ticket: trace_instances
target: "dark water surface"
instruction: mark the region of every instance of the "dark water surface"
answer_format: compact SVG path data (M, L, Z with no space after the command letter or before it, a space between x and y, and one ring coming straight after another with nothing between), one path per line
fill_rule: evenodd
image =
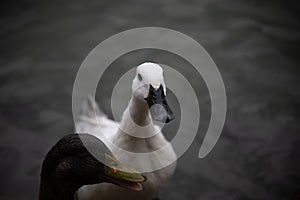
M299 101L300 97L299 64L300 41L299 8L295 1L226 1L216 0L194 1L173 0L161 1L156 0L143 2L139 0L123 1L19 1L1 6L0 35L0 159L0 178L0 200L28 200L37 199L40 167L43 157L50 147L62 136L73 131L71 104L72 87L78 68L89 51L106 38L121 31L142 26L154 26L170 28L180 31L194 38L206 48L218 66L224 80L228 99L228 109L226 123L220 139L214 149L206 158L199 160L197 154L209 121L210 103L208 94L203 80L194 75L183 61L147 51L134 54L116 61L114 65L130 66L150 57L160 59L170 66L177 65L188 75L192 84L201 91L198 95L201 109L201 118L199 136L187 153L180 158L175 176L161 191L162 200L251 199L291 199L295 192L300 192L300 150ZM109 105L110 85L109 80L120 75L118 70L107 72L107 87L97 92L97 98L106 113L111 113L105 108ZM170 124L166 129L171 131L176 124ZM167 137L173 137L167 133Z

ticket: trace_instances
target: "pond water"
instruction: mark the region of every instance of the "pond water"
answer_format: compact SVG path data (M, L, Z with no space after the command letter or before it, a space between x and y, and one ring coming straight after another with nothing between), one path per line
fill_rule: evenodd
M155 59L171 66L175 66L185 74L197 91L201 113L201 120L197 138L187 152L179 159L176 173L168 183L163 187L160 195L162 200L249 199L291 199L300 189L300 175L299 96L299 64L298 60L300 35L299 26L299 7L295 1L228 1L214 0L194 1L172 0L161 1L157 0L143 2L139 0L119 1L95 1L83 2L78 0L72 1L37 1L32 0L6 4L1 9L0 56L0 150L1 160L0 171L1 177L0 200L28 200L37 199L38 194L40 166L44 156L51 146L63 135L73 132L73 123L71 107L71 98L73 85L77 71L85 56L99 43L112 35L131 28L150 26L170 28L187 34L202 44L217 64L224 80L228 101L227 116L223 132L219 141L211 153L203 159L198 159L198 152L208 125L210 116L210 102L208 93L204 82L185 61L175 56L152 50L134 52L115 61L102 80L108 85L99 85L97 92L97 100L105 112L111 117L109 107L112 84L122 73L121 67L131 67L144 60ZM173 139L172 131L178 127L179 120L165 126L166 138ZM170 103L177 106L176 99L171 96ZM119 99L120 104L124 103L124 99Z

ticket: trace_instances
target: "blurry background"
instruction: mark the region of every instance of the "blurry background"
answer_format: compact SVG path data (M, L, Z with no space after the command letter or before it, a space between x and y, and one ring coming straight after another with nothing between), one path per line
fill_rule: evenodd
M227 93L228 103L227 119L220 139L214 149L206 158L199 160L197 155L210 117L210 102L206 87L201 77L197 76L186 62L173 55L163 52L149 50L133 52L115 61L105 77L107 85L100 85L97 94L97 100L105 112L112 116L109 109L111 90L114 83L122 73L121 68L127 69L145 60L160 61L170 66L174 65L187 76L197 91L201 112L201 121L197 139L188 151L180 158L175 176L165 186L161 192L161 200L252 199L292 199L300 190L300 137L299 112L300 82L299 77L300 27L299 18L300 8L296 1L289 0L285 1L207 0L202 1L164 0L142 1L138 0L120 1L99 0L88 1L48 0L44 1L29 0L2 3L0 10L0 135L0 200L28 200L37 199L41 163L46 153L53 144L65 134L73 132L73 122L71 108L71 98L73 83L78 69L85 56L99 43L112 35L131 28L146 26L155 26L175 29L192 37L204 46L216 63L223 77ZM166 126L166 137L172 139L172 130L177 129L178 120ZM175 100L171 98L171 104L177 105Z

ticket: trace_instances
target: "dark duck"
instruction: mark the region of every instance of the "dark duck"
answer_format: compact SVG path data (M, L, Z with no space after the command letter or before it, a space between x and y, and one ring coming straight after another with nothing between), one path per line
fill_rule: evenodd
M71 200L76 199L76 192L82 185L88 185L97 184L105 182L114 184L127 189L138 191L142 190L141 182L143 182L147 179L135 170L124 165L117 160L115 158L105 144L95 137L88 134L71 134L64 137L55 144L47 154L43 162L41 173L41 179L39 196L39 200ZM89 153L90 148L94 148L93 152L96 152L95 157Z

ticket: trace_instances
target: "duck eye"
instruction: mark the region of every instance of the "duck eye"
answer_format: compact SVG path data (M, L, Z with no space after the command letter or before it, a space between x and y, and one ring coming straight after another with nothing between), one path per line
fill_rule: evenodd
M139 81L142 81L142 77L141 74L138 74L138 77Z

